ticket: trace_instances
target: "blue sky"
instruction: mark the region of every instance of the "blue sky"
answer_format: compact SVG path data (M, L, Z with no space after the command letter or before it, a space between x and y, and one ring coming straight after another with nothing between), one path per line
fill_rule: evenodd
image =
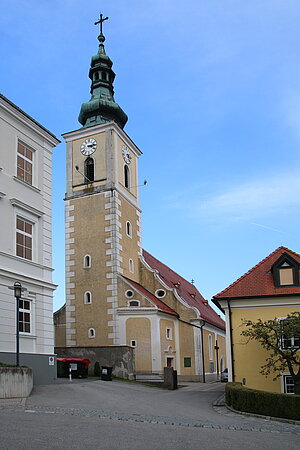
M90 82L88 73L91 56L98 52L98 28L93 25L101 11L110 18L104 25L106 51L114 63L115 79L115 99L130 117L125 130L143 152L139 168L140 182L147 178L148 184L140 190L143 215L143 247L189 280L194 279L199 290L208 300L279 246L284 245L299 253L300 123L300 9L298 0L196 0L187 0L183 3L177 0L112 0L108 2L72 0L0 0L1 92L59 137L63 133L79 128L77 120L81 104L89 99ZM63 143L53 150L53 252L54 282L60 285L55 294L54 310L64 304L64 226L65 150Z

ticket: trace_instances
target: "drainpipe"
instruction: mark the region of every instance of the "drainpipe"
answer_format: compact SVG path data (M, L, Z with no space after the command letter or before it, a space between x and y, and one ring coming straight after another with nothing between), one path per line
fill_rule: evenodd
M234 361L233 343L232 338L232 313L230 304L230 300L227 300L227 303L229 315L229 323L230 341L230 346L231 360L232 378L233 383L235 380Z
M201 332L201 344L202 362L203 378L202 382L205 383L205 368L204 351L203 334L203 326L205 325L205 321L203 320L202 319L200 328Z

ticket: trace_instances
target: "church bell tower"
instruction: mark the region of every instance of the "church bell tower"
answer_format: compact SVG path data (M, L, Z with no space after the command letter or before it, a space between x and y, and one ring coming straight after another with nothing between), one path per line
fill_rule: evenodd
M66 142L67 180L65 202L66 284L66 346L91 346L124 344L120 340L117 311L118 305L118 274L138 282L138 259L141 252L141 228L138 192L138 158L142 153L123 130L127 120L127 115L115 101L113 84L115 75L112 69L113 62L106 54L104 46L105 37L102 30L103 22L109 18L101 16L98 22L100 28L98 53L92 57L89 73L91 81L90 100L82 104L79 117L82 128L62 135Z

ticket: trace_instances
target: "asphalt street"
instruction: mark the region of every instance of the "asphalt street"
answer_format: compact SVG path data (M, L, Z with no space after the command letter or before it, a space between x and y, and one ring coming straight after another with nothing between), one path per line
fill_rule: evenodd
M12 400L0 401L0 449L52 449L65 448L84 449L92 446L97 449L259 449L298 449L300 440L300 426L298 425L245 416L230 411L224 406L213 406L213 402L224 393L224 385L220 383L205 384L197 383L188 384L175 392L141 385L115 381L109 382L98 380L77 380L69 381L64 379L55 384L35 387L31 396L25 401Z

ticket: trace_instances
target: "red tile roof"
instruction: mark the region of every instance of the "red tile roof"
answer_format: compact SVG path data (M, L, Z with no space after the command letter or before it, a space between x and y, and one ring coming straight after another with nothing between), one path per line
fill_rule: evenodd
M138 283L125 277L122 277L126 279L129 284L143 295L148 298L156 305L159 310L165 313L177 316L179 315L176 312L150 292L141 285Z
M271 269L274 263L285 253L292 257L296 262L300 264L300 255L292 251L285 247L281 246L247 272L228 287L213 297L214 299L237 298L268 296L291 295L300 294L300 286L293 286L284 288L276 288L274 284L273 274L271 273Z
M197 308L200 314L201 318L207 322L220 328L225 330L225 323L221 318L209 305L207 300L205 300L195 286L183 278L163 263L155 258L145 250L143 248L143 256L147 264L153 269L158 271L159 276L166 285L171 288L175 288L179 296L190 306Z

